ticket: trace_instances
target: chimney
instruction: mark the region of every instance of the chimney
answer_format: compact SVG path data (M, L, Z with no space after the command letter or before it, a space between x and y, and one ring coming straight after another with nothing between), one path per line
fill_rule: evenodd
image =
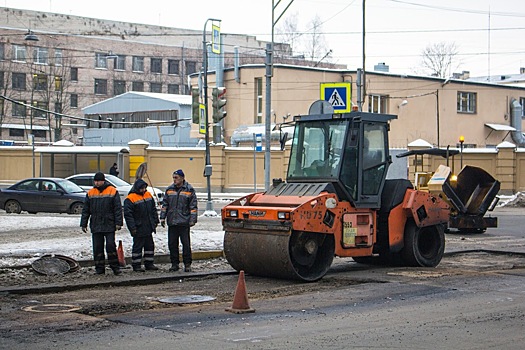
M470 77L470 72L468 71L463 71L462 74L462 79L465 80L469 79Z
M520 70L520 74L525 74L525 67L521 67Z

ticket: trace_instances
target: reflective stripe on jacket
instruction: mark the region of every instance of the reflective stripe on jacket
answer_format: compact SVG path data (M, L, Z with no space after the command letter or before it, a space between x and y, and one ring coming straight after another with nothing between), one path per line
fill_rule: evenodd
M188 182L184 181L180 188L176 188L174 184L170 185L167 189L163 199L162 207L160 216L161 220L166 219L168 225L170 226L181 225L186 226L194 224L197 222L197 199L194 188Z
M107 182L103 186L90 189L86 195L82 213L80 227L87 227L88 221L89 219L89 226L92 233L103 232L114 232L116 229L116 225L123 226L123 221L122 208L118 191Z
M155 229L159 222L157 211L154 200L150 193L146 191L144 195L132 192L127 196L124 202L124 217L129 231L137 230L135 237L142 237L151 235Z

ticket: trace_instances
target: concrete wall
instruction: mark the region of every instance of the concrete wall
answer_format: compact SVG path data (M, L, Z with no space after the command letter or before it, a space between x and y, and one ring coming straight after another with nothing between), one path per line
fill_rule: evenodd
M147 141L129 143L130 154L121 154L122 161L120 176L126 180L134 181L136 169L146 161L148 169L146 180L155 187L164 188L171 184L173 171L183 169L189 182L199 191L205 191L207 187L206 179L203 175L205 160L205 149L196 147L181 148L165 147L150 147ZM257 190L264 190L264 152L255 153L256 168L254 172L254 155L253 148L243 147L226 147L222 145L210 146L210 156L213 172L211 179L211 192L254 192L254 173L256 177ZM515 147L512 143L504 142L495 148L473 149L465 149L463 155L463 165L480 166L501 182L500 194L511 194L525 190L525 149ZM0 151L0 182L13 182L32 176L32 151L30 147L1 146ZM77 156L76 165L72 155L63 155L55 154L54 176L65 177L73 174L76 166L76 173L102 171L107 172L112 163L117 161L117 155L98 155L86 154ZM283 151L276 148L271 151L271 178L285 178L290 150L287 146ZM407 174L413 182L416 169L414 156L401 161L392 157L395 161L388 178L406 178ZM441 157L424 156L422 165L420 161L416 170L430 172L435 170L439 164L446 164L446 160ZM42 175L51 176L51 156L48 154L42 157ZM457 175L461 168L461 157L457 154L449 165ZM35 156L36 176L40 176L40 154L38 152Z

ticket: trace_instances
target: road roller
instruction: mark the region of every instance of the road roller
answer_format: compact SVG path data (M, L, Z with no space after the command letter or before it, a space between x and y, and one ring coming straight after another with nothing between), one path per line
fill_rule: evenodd
M351 257L359 263L380 263L410 266L436 267L440 262L445 249L444 229L449 217L450 206L443 199L428 192L416 190L408 179L386 179L391 159L388 140L389 124L397 116L356 111L348 113L332 113L326 113L295 116L291 123L295 124L286 179L274 179L270 188L264 192L250 194L237 199L224 207L221 212L224 234L224 251L226 259L235 270L254 275L311 282L321 279L328 271L335 257Z

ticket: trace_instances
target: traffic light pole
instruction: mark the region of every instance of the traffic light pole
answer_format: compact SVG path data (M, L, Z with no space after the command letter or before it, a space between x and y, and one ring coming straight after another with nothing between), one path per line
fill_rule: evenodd
M216 21L220 22L221 20L218 19L208 18L205 23L203 33L203 69L204 73L203 82L204 113L205 123L205 165L204 174L207 179L207 199L206 212L210 212L214 211L211 196L211 163L210 159L209 136L208 107L208 85L207 81L208 61L207 52L206 31L207 23L210 21Z

